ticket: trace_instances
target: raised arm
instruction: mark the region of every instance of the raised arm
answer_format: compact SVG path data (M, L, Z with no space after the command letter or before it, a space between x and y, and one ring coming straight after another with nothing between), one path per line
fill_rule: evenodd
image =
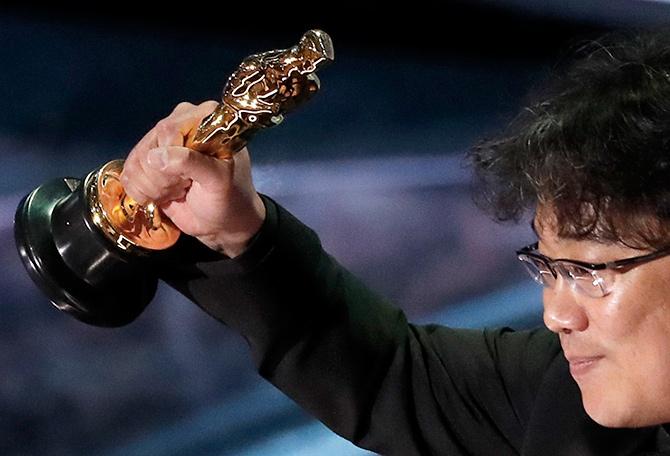
M163 279L214 317L237 331L247 340L260 373L337 433L359 445L384 454L517 454L520 450L531 404L543 371L557 351L555 341L544 332L526 333L467 331L436 327L419 327L408 324L403 313L375 294L322 249L317 235L271 199L257 194L251 181L249 158L246 150L223 162L202 156L183 147L185 131L207 113L208 105L180 106L141 141L130 154L123 176L128 193L140 202L152 198L187 236L157 262ZM156 159L166 153L168 163L163 168Z

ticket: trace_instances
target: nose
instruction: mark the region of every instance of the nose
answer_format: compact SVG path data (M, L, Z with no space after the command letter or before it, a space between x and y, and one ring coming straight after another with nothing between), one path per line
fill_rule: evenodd
M580 295L578 291L571 286L563 277L559 277L551 288L545 288L543 292L543 301L544 311L543 315L544 323L548 329L556 333L570 333L573 331L583 331L588 327L589 321L583 305L584 297Z

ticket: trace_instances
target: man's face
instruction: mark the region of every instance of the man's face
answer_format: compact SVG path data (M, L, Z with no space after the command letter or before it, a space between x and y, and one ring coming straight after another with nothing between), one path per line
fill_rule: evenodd
M595 298L587 296L572 288L565 279L559 278L553 288L545 288L543 293L544 321L548 328L559 335L564 354L570 365L570 370L581 391L585 411L599 424L610 427L636 427L670 422L670 257L663 257L635 267L624 273L617 273L612 292L605 297ZM551 224L536 218L535 224L539 237L539 252L552 258L565 258L598 263L631 257L648 253L616 244L604 244L591 241L560 238Z

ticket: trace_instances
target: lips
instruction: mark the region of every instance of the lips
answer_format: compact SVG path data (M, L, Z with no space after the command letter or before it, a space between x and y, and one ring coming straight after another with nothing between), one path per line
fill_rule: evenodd
M575 378L582 377L588 373L595 368L604 357L605 356L600 355L592 356L571 356L566 354L565 357L569 363L570 371L571 375Z

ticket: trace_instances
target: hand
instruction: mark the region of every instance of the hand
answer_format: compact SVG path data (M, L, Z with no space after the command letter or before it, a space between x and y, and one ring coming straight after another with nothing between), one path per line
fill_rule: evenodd
M249 153L246 146L229 159L217 159L184 147L186 137L218 104L214 101L208 101L196 106L189 103L180 103L169 116L163 119L140 140L127 157L121 177L121 181L128 195L143 205L152 200L182 232L195 237L209 247L231 257L236 256L243 252L249 241L260 228L265 217L265 206L253 186Z

